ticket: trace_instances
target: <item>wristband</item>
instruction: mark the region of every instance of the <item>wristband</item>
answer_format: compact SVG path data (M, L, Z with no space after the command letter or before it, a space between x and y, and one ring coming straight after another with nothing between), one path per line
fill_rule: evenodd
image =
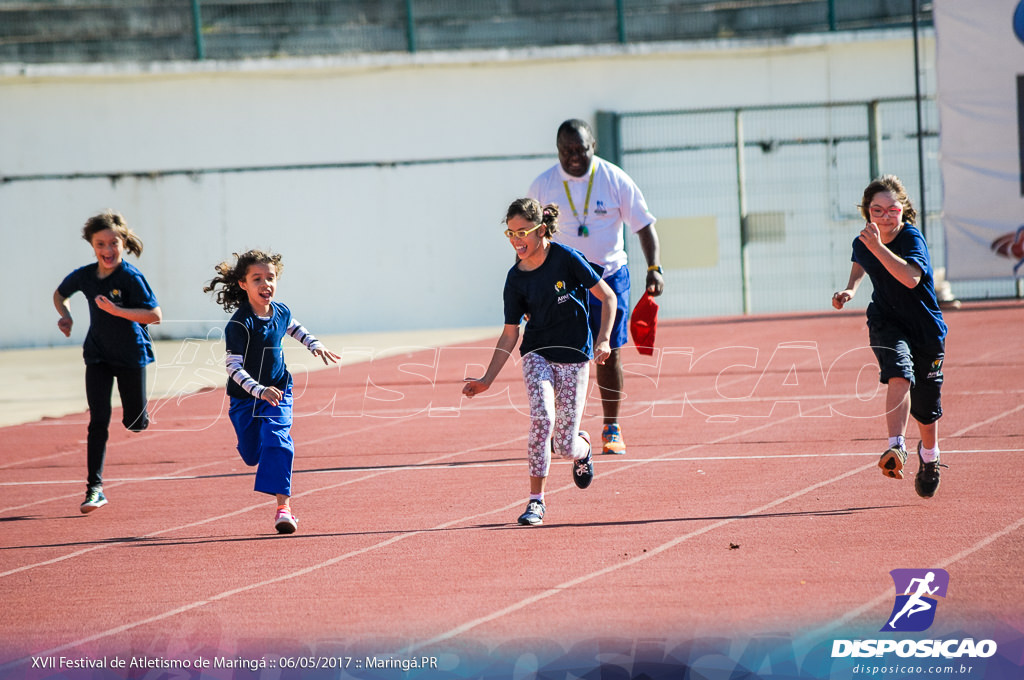
M662 266L658 265L652 265L647 268L648 273L654 271L655 271L660 274L663 274Z

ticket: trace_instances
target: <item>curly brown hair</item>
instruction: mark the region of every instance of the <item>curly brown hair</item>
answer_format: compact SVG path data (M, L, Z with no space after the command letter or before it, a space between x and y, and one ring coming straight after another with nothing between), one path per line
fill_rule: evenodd
M282 255L253 249L241 254L233 253L235 259L234 263L225 261L215 266L218 276L214 277L202 290L207 293L215 291L216 302L229 312L241 306L248 298L247 293L239 286L239 282L244 280L250 264L265 264L274 266L279 277L283 268Z

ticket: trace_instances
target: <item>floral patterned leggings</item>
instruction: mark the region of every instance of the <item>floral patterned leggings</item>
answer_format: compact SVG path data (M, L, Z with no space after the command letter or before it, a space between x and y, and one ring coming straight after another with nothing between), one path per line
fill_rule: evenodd
M559 457L570 459L580 459L586 456L590 449L586 441L579 436L579 429L585 404L589 379L589 362L577 363L555 363L531 352L523 358L522 368L530 406L531 422L528 440L528 460L530 477L547 477L550 465L552 445Z

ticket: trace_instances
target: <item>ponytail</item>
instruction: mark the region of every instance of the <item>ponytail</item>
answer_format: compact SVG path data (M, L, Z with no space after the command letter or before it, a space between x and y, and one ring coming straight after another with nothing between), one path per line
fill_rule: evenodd
M82 229L82 238L91 244L93 236L97 233L108 229L114 232L116 236L122 240L125 250L137 257L141 255L143 250L142 240L128 227L124 217L119 213L108 210L103 213L94 216L88 219Z

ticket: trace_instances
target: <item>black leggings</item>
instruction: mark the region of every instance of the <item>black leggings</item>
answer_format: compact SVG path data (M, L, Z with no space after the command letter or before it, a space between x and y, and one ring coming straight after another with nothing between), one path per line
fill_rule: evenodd
M112 410L111 401L113 383L116 378L123 409L122 422L127 429L138 433L149 426L146 390L146 366L123 367L104 363L86 364L86 393L90 414L87 442L88 486L101 486L108 433Z

